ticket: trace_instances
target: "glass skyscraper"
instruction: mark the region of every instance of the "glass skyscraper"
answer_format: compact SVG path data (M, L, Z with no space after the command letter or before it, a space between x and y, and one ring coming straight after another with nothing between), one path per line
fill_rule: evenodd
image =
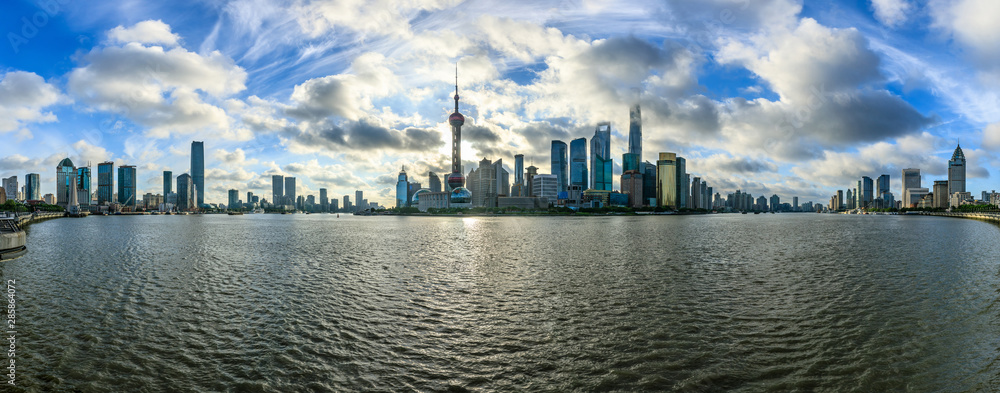
M118 203L125 207L135 208L137 204L136 197L136 166L124 165L118 168Z
M41 200L40 187L40 175L36 173L30 173L25 176L25 200Z
M114 202L114 183L113 162L105 162L98 164L98 205L105 205Z
M630 109L629 143L628 146L628 153L637 155L639 161L641 161L642 151L642 146L641 113L639 104L637 104Z
M597 190L603 190L612 191L613 185L613 161L611 156L610 141L611 128L610 123L605 122L598 125L594 135L591 140L591 188Z
M676 170L677 168L676 181L676 191L678 195L677 200L677 209L687 207L688 194L690 193L689 189L689 182L687 178L686 167L686 160L682 157L677 156L675 160Z
M271 203L276 206L280 206L285 204L283 196L284 184L284 179L282 175L272 175L272 199Z
M557 193L566 191L569 179L568 166L568 155L566 143L558 140L553 140L551 143L551 174L555 175L557 179Z
M966 159L963 151L959 144L955 150L952 158L948 163L948 179L949 185L948 190L949 196L957 192L966 192Z
M587 142L586 138L579 138L571 141L570 146L570 185L580 186L580 190L584 190L588 189L588 179L589 181L587 162Z
M194 208L195 198L193 181L190 175L185 173L177 177L177 209L180 211L186 211Z
M163 171L163 194L165 198L169 194L173 192L173 178L172 171Z
M296 194L296 177L284 177L284 187L285 185L284 195L285 205L294 205L297 203Z
M661 152L657 164L656 184L657 196L657 205L662 207L679 208L678 202L677 177L678 170L676 164L676 154Z
M515 184L519 184L524 185L524 163L523 154L518 154L514 156L515 158Z
M191 147L191 176L197 191L197 207L201 207L204 203L205 186L204 169L204 142L198 141L193 141Z

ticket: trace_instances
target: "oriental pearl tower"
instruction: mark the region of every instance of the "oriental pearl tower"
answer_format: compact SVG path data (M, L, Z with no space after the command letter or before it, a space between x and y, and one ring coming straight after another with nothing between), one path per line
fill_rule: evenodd
M449 200L451 207L466 207L470 206L471 200L471 192L464 187L464 177L461 166L461 128L464 124L465 118L459 111L458 105L459 101L458 88L458 70L456 65L456 79L454 100L455 102L455 111L449 117L449 122L452 128L453 137L452 150L452 173L448 175L446 181L451 190Z

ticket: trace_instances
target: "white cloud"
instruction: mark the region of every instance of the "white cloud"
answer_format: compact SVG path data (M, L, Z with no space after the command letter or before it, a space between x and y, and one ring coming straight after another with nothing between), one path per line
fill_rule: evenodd
M875 17L883 24L890 27L895 27L904 23L908 18L908 13L912 10L912 5L905 0L871 0Z
M1000 44L1000 24L996 23L996 18L1000 13L1000 2L993 0L933 0L930 4L930 13L935 26L943 30L956 40L962 47L969 50L972 58L984 72L983 76L992 83L1000 84Z
M171 32L170 26L160 20L146 20L127 28L120 25L108 31L108 37L112 42L121 43L129 43L133 42L145 44L160 44L170 46L176 46L180 38L177 34Z
M982 133L983 133L982 146L986 148L995 149L1000 148L1000 123L994 123L985 127Z
M48 83L40 76L32 72L12 71L5 74L0 75L0 134L16 130L29 123L40 123L57 121L56 115L43 110L64 100L58 88ZM20 133L22 138L30 134L30 130L26 135L23 129Z
M460 0L378 0L374 1L362 0L299 0L293 8L298 17L298 21L302 29L314 38L333 30L346 30L366 35L378 36L385 35L405 37L411 35L410 20L420 12L447 8L458 4Z

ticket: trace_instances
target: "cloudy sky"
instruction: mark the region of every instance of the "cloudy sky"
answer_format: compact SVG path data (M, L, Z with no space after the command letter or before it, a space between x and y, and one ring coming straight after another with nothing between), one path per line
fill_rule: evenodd
M724 193L740 190L825 202L836 189L845 189L862 176L891 175L893 192L899 196L901 168L921 168L925 187L946 176L946 163L959 140L969 160L969 191L1000 189L992 175L1000 157L1000 22L1000 2L993 0L889 0L817 1L778 0L540 1L376 0L240 0L116 1L14 0L5 2L0 21L0 177L41 172L44 193L54 193L54 166L67 155L77 164L108 161L139 166L139 192L162 192L161 171L188 172L191 140L205 141L207 202L225 202L230 187L270 197L270 174L296 176L301 196L327 187L333 197L364 190L369 199L390 205L394 180L401 166L426 184L426 171L451 172L446 119L451 110L455 62L459 65L463 114L467 116L463 145L466 172L484 157L511 165L516 153L548 173L550 141L591 137L598 122L611 121L616 173L626 148L628 104L638 98L643 108L644 160L655 161L657 152L671 151L687 158L689 171Z

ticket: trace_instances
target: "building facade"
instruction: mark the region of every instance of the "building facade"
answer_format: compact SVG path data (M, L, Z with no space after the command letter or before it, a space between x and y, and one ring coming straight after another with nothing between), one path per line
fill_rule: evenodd
M611 125L607 121L598 125L594 135L591 140L591 152L590 156L591 162L591 189L612 191L613 185L613 163L611 155L610 141L611 137Z
M567 147L566 143L558 140L553 140L551 143L551 174L556 175L558 180L558 192L562 192L566 191L569 181L569 161Z
M668 152L661 152L657 161L657 175L656 179L657 195L657 206L675 209L679 208L677 197L678 192L677 187L677 179L676 154Z
M190 173L196 189L197 197L197 207L201 207L205 202L204 200L206 192L205 187L204 150L204 142L198 141L193 141L191 145L191 164Z
M948 179L949 187L948 191L949 195L959 192L966 192L966 158L959 144L956 148L951 159L948 163Z
M123 165L118 168L118 203L124 208L128 207L134 211L137 205L136 184L137 178L136 167L129 165Z
M36 173L30 173L25 176L25 200L41 200L41 194L40 192L41 188L40 175Z
M570 146L570 178L569 185L575 185L584 190L588 188L589 178L587 155L587 138L578 138L571 141Z
M75 190L76 186L76 169L72 161L68 158L64 158L59 164L56 169L57 186L56 201L57 205L65 209L69 207L71 199L76 199L77 197Z

